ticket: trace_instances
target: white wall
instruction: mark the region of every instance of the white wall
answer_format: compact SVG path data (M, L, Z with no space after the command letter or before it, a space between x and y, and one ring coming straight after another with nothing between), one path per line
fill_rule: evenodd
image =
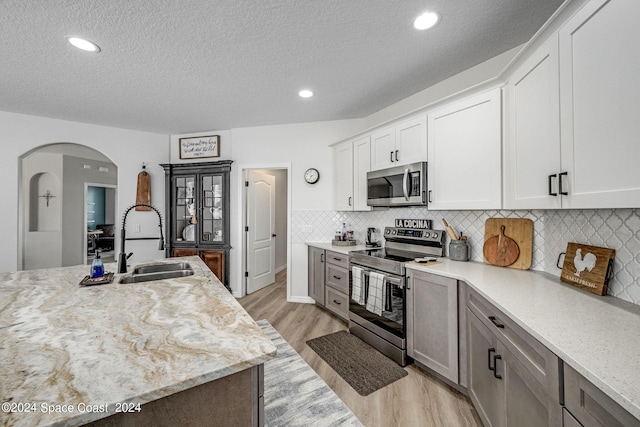
M239 168L261 167L266 164L290 163L291 201L291 210L331 210L333 205L332 194L332 151L329 145L333 141L345 138L354 133L361 127L360 119L339 121L307 123L235 129L231 130L232 153L234 164ZM308 301L307 280L306 245L297 243L291 244L292 264L289 273L289 293L286 298L291 301ZM231 221L232 239L230 282L235 294L240 277L239 261L243 249L240 234L241 218L232 212ZM241 188L237 173L232 173L231 182L231 208L239 206L238 197ZM306 183L303 177L304 171L312 166L319 170L321 177L318 183L312 186ZM300 252L306 254L302 263L297 256Z
M86 232L84 228L85 214L85 183L90 183L112 185L117 185L117 167L113 164L95 160L66 155L63 158L63 187L64 191L62 229L62 246L63 250L61 266L69 266L82 264L85 259L85 248ZM101 167L107 170L104 172L99 171Z
M106 127L6 112L0 112L0 145L3 154L0 158L0 167L5 183L0 189L0 198L3 202L0 207L0 240L2 244L0 248L0 271L6 272L18 270L18 227L22 225L18 218L18 195L22 185L18 181L18 158L34 148L51 143L67 142L81 144L94 148L110 158L118 168L118 186L117 201L118 221L127 206L135 203L137 176L144 161L147 165L147 171L151 174L152 188L152 203L160 208L164 207L164 186L163 169L157 165L169 161L169 136L165 135ZM143 242L127 243L127 250L135 253L131 260L136 260L163 257L163 252L157 251L155 243ZM157 236L157 218L155 214L145 212L138 219L143 235Z
M210 131L187 135L172 135L171 140L171 163L178 163L186 161L178 159L178 138L200 135L221 135L221 154L220 158L202 160L218 160L229 159L233 160L231 176L231 219L230 284L234 295L241 295L242 285L242 255L243 251L241 207L242 183L241 173L243 169L290 168L290 199L291 209L332 210L332 152L329 144L353 134L362 128L361 120L344 120L340 121L319 122L233 129L225 131ZM292 301L310 301L307 294L307 284L306 245L297 243L289 246L294 259L287 277L291 287L288 299ZM304 170L314 166L320 171L321 177L319 182L311 187L303 179ZM304 259L298 260L296 254L305 253Z

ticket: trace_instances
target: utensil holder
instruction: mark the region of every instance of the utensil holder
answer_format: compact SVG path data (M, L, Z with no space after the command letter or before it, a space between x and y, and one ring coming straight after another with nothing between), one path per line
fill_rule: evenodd
M452 240L449 245L449 259L457 261L468 261L470 253L470 248L466 240Z

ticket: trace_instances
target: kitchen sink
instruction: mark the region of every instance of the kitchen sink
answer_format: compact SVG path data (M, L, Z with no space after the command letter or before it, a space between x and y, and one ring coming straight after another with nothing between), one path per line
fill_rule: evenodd
M162 263L148 264L142 265L135 267L132 273L133 275L140 274L163 272L183 270L192 270L191 266L185 262L174 262L172 263Z
M131 274L121 278L119 282L124 284L135 283L184 277L190 276L194 274L192 267L188 263L182 262L176 263L163 263L142 265L135 268Z

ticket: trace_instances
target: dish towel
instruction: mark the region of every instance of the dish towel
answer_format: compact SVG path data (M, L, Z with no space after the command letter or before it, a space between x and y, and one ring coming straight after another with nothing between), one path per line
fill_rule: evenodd
M365 301L365 295L362 290L363 278L363 272L361 268L353 266L352 269L352 294L351 298L360 305L364 305Z
M381 316L385 299L385 288L384 284L385 280L385 275L378 273L372 271L369 275L369 291L366 306L367 310Z

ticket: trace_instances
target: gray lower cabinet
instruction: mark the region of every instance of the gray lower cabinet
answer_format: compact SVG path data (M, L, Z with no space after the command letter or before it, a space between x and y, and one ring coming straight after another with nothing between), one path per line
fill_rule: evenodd
M325 250L311 246L308 246L308 290L309 296L315 300L316 304L323 306L325 305Z
M500 427L513 426L558 426L562 424L562 408L560 404L560 361L556 356L512 321L476 293L470 290L468 297L467 322L468 370L469 380L468 389L469 395L484 424L488 426Z
M422 272L412 271L408 276L406 293L407 315L407 352L415 361L441 375L456 384L459 382L458 307L458 280Z
M339 253L310 246L308 248L308 288L309 296L315 300L316 304L324 307L331 312L344 320L348 320L349 290L349 283L348 256Z
M325 254L326 258L325 269L325 307L336 315L344 320L348 320L349 290L349 265L348 256L336 252L326 251Z
M564 369L565 406L563 415L565 427L581 426L588 427L640 427L640 421L633 416L571 367L565 364Z

